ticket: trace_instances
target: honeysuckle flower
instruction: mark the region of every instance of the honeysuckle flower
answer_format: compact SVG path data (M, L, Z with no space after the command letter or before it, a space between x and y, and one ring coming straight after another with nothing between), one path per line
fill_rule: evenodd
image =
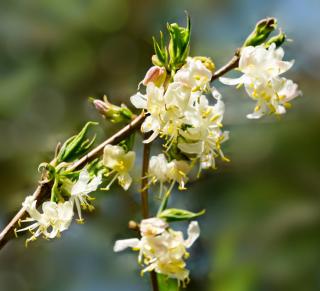
M143 237L144 236L155 236L160 234L163 233L168 226L168 224L162 219L156 217L152 217L152 218L145 219L141 221L140 226L140 231Z
M105 188L108 189L117 178L120 185L125 191L129 188L132 182L132 179L129 172L132 168L134 164L135 158L135 151L130 151L126 152L121 146L115 145L106 145L104 149L103 158L103 164L112 171L108 173L108 176L114 173L115 174L108 186Z
M144 142L150 142L156 138L160 132L161 127L161 123L160 114L164 111L165 105L163 96L164 92L164 87L158 87L151 82L147 84L145 96L139 92L135 95L131 96L130 100L135 107L139 109L145 109L150 115L146 117L146 118L141 127L141 132L148 132L152 131L153 132L151 136Z
M51 201L44 202L42 205L42 209L43 213L41 213L37 210L36 205L37 201L35 200L33 196L28 196L22 204L22 205L26 210L29 215L29 217L20 222L29 222L33 224L18 230L15 232L19 232L29 230L32 234L32 236L26 240L26 244L31 241L35 240L41 235L47 239L51 239L59 236L62 231L67 230L72 220L74 214L73 209L73 204L70 200L63 203L60 202L58 203Z
M174 75L174 81L183 83L188 86L193 90L195 91L200 89L204 91L207 87L212 77L212 73L199 58L194 58L188 57L187 60L186 64Z
M202 95L198 97L194 104L194 110L187 112L188 127L183 130L180 130L180 134L183 138L178 141L178 148L184 153L188 155L194 156L200 159L201 169L211 168L209 167L215 168L215 158L219 156L224 160L228 160L224 155L221 149L221 144L228 139L228 132L221 130L224 111L224 104L221 98L221 96L216 89L212 88L212 93L216 100L216 105L210 106L206 96Z
M101 175L95 176L91 179L88 170L84 169L80 172L78 181L72 186L71 193L70 201L72 201L76 206L78 214L79 219L78 220L79 222L83 222L82 214L81 212L81 208L90 210L90 211L94 209L93 205L88 201L93 200L93 198L89 196L89 193L96 191L98 187L101 183L102 179Z
M254 113L246 115L247 117L257 119L268 113L283 114L286 112L285 108L290 106L289 101L302 94L300 93L296 84L279 76L291 68L295 61L283 61L284 51L281 47L277 48L274 43L267 48L262 45L254 47L250 46L242 48L239 63L239 69L243 74L242 76L236 79L224 78L220 78L221 82L227 85L244 85L247 92L250 97L257 102Z
M290 101L302 94L297 85L291 80L284 78L273 78L267 85L263 84L257 85L253 88L249 86L245 88L249 96L254 100L256 100L256 105L253 113L247 115L247 118L252 119L257 119L267 114L273 113L279 115L286 114L286 109L291 107Z
M164 154L158 154L160 155L150 157L148 176L151 178L151 183L155 183L155 182L159 181L160 185L160 197L162 196L163 188L163 184L166 182L172 183L167 191L168 195L170 193L176 181L179 185L179 190L185 189L185 185L188 180L187 174L191 169L190 165L186 161L182 160L173 160L170 162L168 162Z
M189 281L189 271L186 267L185 259L189 258L189 254L187 251L193 244L200 235L200 229L198 224L196 221L192 221L189 225L188 230L188 238L184 239L182 231L176 231L170 228L160 228L161 232L153 235L148 232L147 235L142 231L140 240L136 238L115 241L114 251L118 252L130 247L134 250L139 250L139 262L144 265L144 269L142 270L142 274L146 272L154 271L172 278L176 279L185 286ZM165 220L161 224L166 225ZM157 225L159 224L158 220L162 220L158 218L157 221ZM142 220L141 225L145 224Z

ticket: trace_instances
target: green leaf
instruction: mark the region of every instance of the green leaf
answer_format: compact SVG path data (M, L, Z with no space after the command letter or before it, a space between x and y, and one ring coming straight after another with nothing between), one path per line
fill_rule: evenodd
M162 211L159 215L158 213L158 217L164 219L169 222L178 221L190 220L200 216L204 214L205 212L205 210L199 211L201 212L195 213L187 210L172 208Z
M61 149L58 154L56 159L57 163L66 162L70 162L75 160L80 157L84 154L90 149L93 144L95 140L95 135L91 140L86 137L89 127L93 125L97 125L99 123L95 122L91 122L91 121L86 123L86 124L80 132L76 135L70 138L62 145Z
M175 279L171 279L166 276L161 274L157 274L158 283L159 287L159 291L179 291L180 289L178 283L179 282Z

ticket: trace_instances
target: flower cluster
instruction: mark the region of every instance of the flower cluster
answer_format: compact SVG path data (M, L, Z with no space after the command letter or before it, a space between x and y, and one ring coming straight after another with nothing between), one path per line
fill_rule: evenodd
M224 112L224 104L218 91L214 88L210 86L214 65L208 58L198 57L188 57L185 64L174 74L172 81L158 82L159 78L163 79L161 74L156 74L157 78L152 78L147 82L143 82L146 86L146 94L139 93L131 97L131 101L136 108L146 109L148 115L141 127L142 132L152 132L149 138L143 142L150 142L160 135L166 139L165 147L168 152L174 144L188 159L198 159L202 169L215 167L215 159L219 156L226 160L221 149L221 143L228 139L228 132L221 131ZM211 95L216 105L210 105L207 95ZM153 66L150 70L156 70ZM157 73L161 70L157 68Z
M42 214L37 209L37 200L32 196L28 196L22 204L29 215L29 217L19 222L28 223L33 222L28 226L15 231L16 233L28 230L33 235L25 241L27 243L36 239L41 235L48 240L59 236L62 231L68 229L74 215L74 208L76 208L78 215L77 223L83 223L82 209L91 211L95 208L90 202L95 199L88 194L97 190L98 186L102 183L102 173L92 176L85 167L80 171L77 182L72 182L64 177L61 187L67 195L64 200L62 197L58 202L54 201L47 201L42 204ZM107 188L108 190L115 179L118 179L120 185L126 190L129 188L132 180L128 172L133 166L135 158L135 153L131 151L127 152L120 146L107 145L104 149L103 166L109 171L105 176L115 173ZM66 197L69 200L65 201Z
M286 109L291 106L290 101L302 94L298 89L298 85L292 81L280 76L291 68L294 62L295 61L283 61L284 51L281 47L277 48L275 43L273 43L267 48L263 45L255 46L257 47L250 46L242 48L239 63L239 70L244 74L239 78L235 79L225 78L220 78L221 82L227 85L240 85L244 84L246 91L251 98L257 102L253 113L246 115L250 119L257 119L267 114L273 114L280 115L286 113Z
M142 274L146 272L155 271L159 273L178 280L184 287L189 281L189 271L187 270L185 261L189 256L187 249L191 247L200 234L200 230L197 222L193 221L189 224L188 231L188 238L184 239L182 232L171 229L165 221L159 218L149 218L141 221L140 228L141 238L140 240L136 238L115 241L114 250L116 253L129 247L135 250L139 251L139 261L144 267Z

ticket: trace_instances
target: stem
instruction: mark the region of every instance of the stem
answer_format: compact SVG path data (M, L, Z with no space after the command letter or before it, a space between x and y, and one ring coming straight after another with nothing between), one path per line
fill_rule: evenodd
M239 63L240 55L240 49L237 49L232 59L226 64L222 67L216 71L214 73L211 79L211 83L212 82L228 72L237 67L238 67Z
M145 143L143 147L143 155L141 179L141 203L142 217L145 219L149 217L148 189L148 176L147 178L148 172L150 155L151 143ZM157 276L155 272L151 270L150 274L151 282L153 291L159 291ZM146 139L148 135L144 134L144 139Z
M143 156L142 167L142 171L141 178L142 176L141 185L141 192L142 212L142 216L144 219L149 217L148 195L148 180L147 176L148 172L149 164L150 153L151 143L145 143L143 147ZM144 135L144 138L146 138L146 135Z
M122 140L127 137L135 131L140 128L141 125L145 118L145 113L141 113L140 115L136 117L133 121L124 127L115 134L106 140L91 151L80 159L69 166L68 170L75 170L83 166L94 159L98 156L102 154L104 147L108 144L117 144ZM9 240L14 237L14 230L19 221L27 215L26 210L23 206L17 213L14 217L7 225L0 234L0 250L4 247ZM33 195L38 204L50 197L50 191L52 187L52 182L46 181L45 176L40 182ZM50 163L54 163L54 159L53 161Z

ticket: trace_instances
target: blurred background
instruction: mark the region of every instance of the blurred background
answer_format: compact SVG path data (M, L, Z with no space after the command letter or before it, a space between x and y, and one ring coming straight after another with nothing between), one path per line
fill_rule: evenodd
M212 57L218 67L224 64L243 41L259 19L269 16L278 17L279 25L293 41L285 44L286 60L296 59L295 66L286 76L299 83L304 96L293 101L293 108L280 120L270 117L257 121L246 120L245 115L252 110L253 104L243 91L217 84L226 101L225 128L231 131L231 138L224 146L225 152L232 162L227 164L220 163L217 171L203 174L200 181L190 186L188 191L175 194L171 205L196 211L206 207L206 215L199 220L202 231L201 239L193 246L188 264L192 281L186 290L225 291L257 291L272 290L309 291L320 290L319 252L320 238L320 157L319 153L320 107L319 89L320 75L319 0L275 0L263 1L245 0L149 1L109 0L79 1L0 1L0 180L1 185L0 222L1 229L20 206L25 196L32 193L39 178L37 167L41 162L51 160L56 143L77 132L88 119L101 122L100 137L104 134L110 135L117 129L110 126L99 117L88 102L88 96L99 97L106 93L114 103L129 102L128 97L136 92L137 85L150 65L152 51L151 36L165 30L166 21L185 24L185 9L190 13L192 20L192 32L191 55L203 55ZM136 234L126 228L128 219L140 220L139 205L139 194L135 188L125 193L116 187L109 194L97 193L96 211L87 215L85 225L73 224L61 239L48 242L40 239L25 249L24 237L10 242L0 253L0 290L51 291L150 290L148 275L140 279L137 254L129 251L114 255L112 248L115 239L132 237ZM135 176L137 182L140 169L137 165Z

